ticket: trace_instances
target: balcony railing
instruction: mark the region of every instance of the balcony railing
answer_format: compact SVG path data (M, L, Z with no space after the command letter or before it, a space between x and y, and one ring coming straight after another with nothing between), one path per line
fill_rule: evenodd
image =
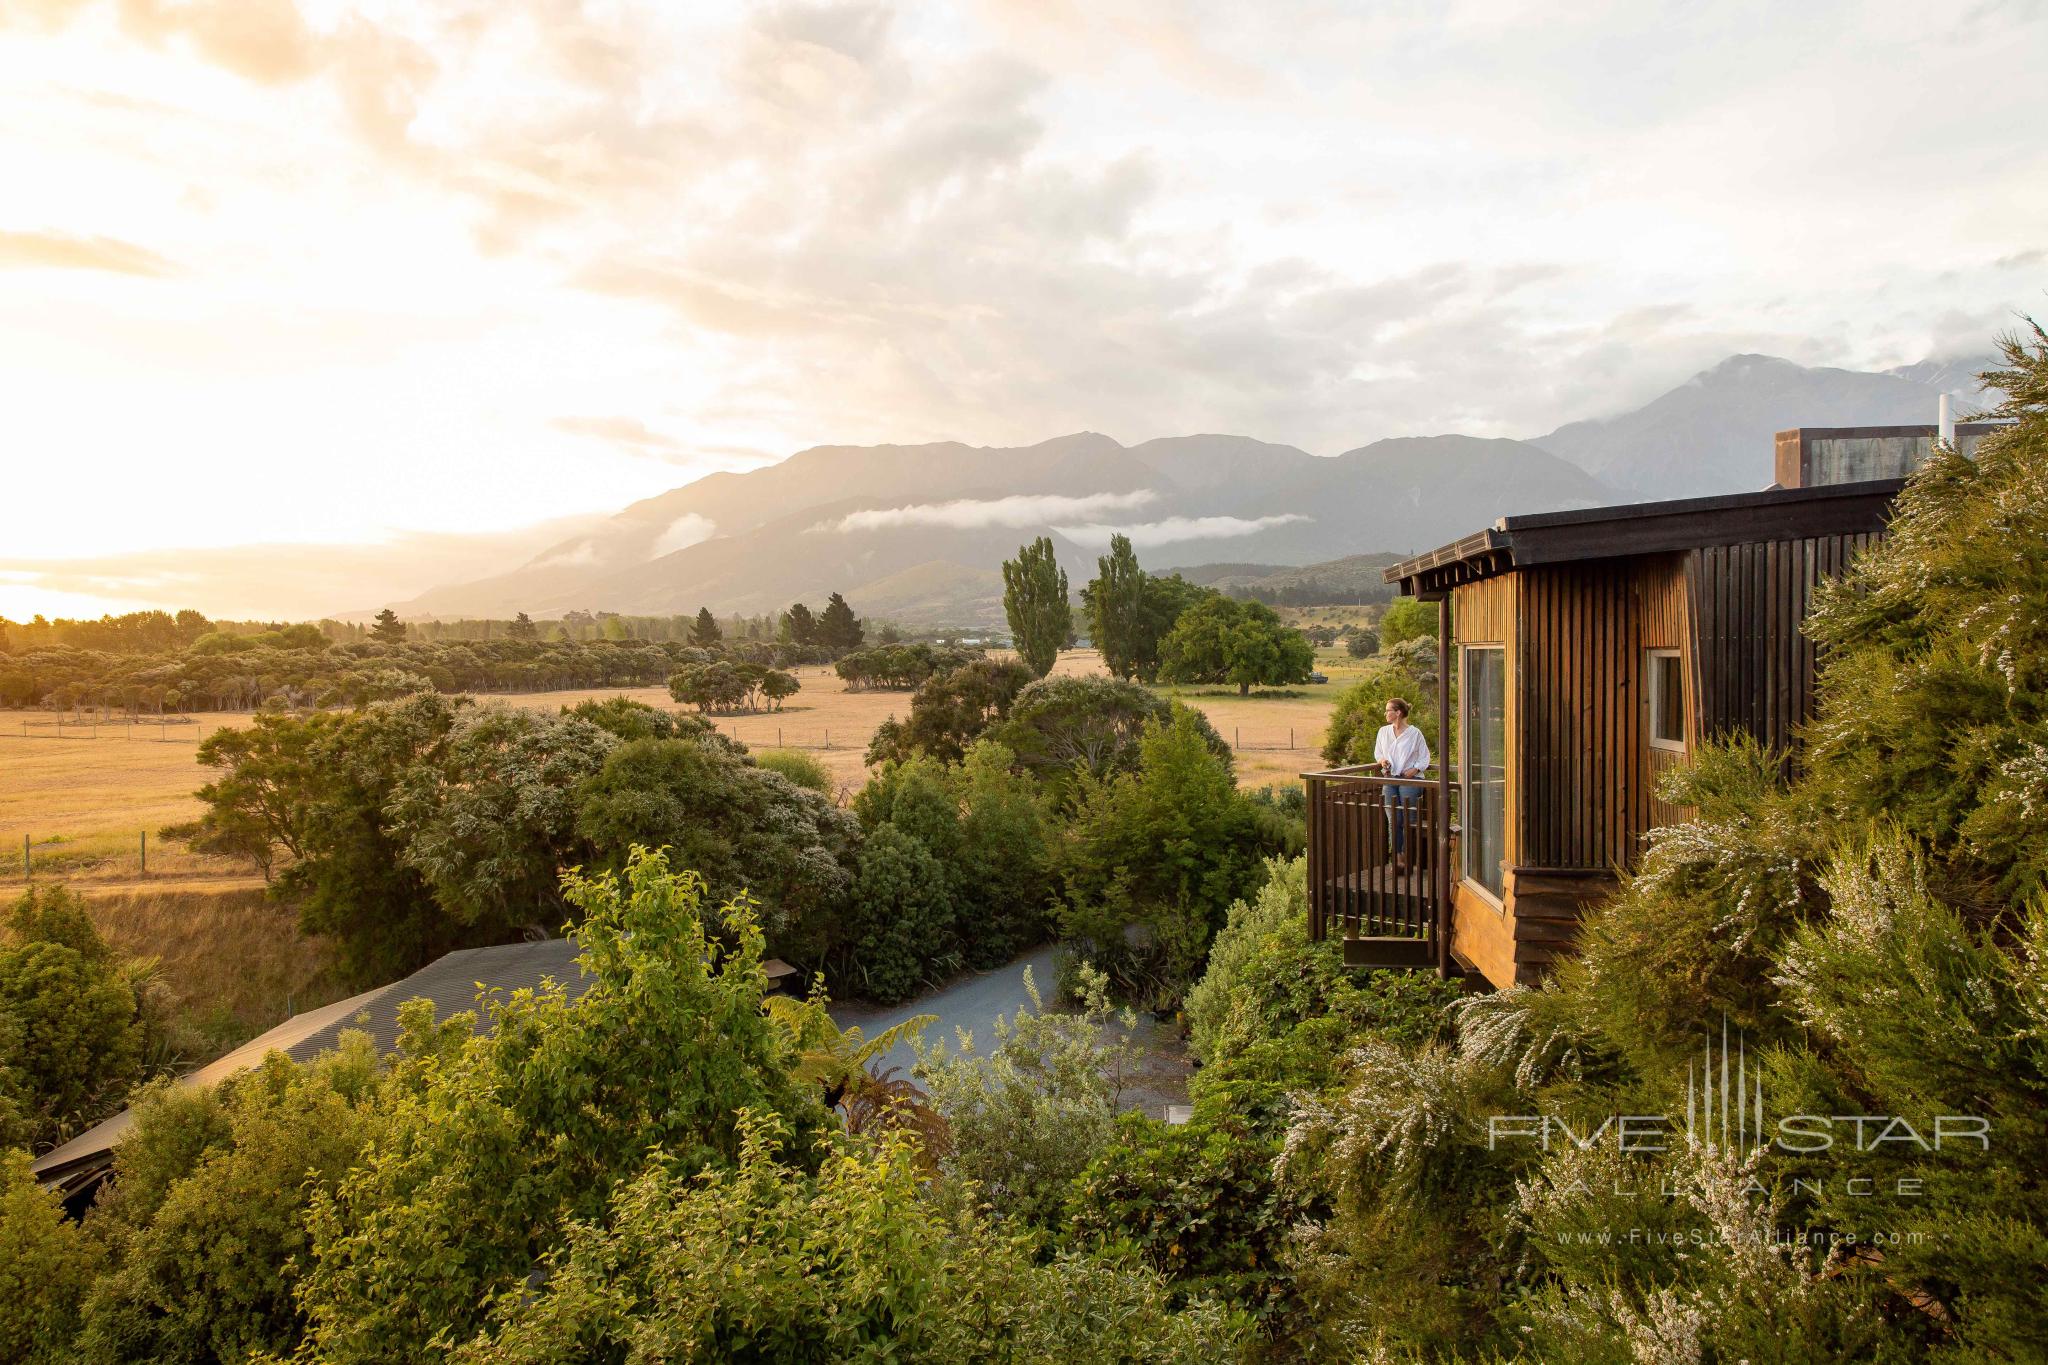
M1454 855L1456 784L1449 785L1449 803L1435 776L1400 779L1381 776L1368 765L1305 774L1308 821L1309 928L1312 938L1420 940L1427 948L1423 960L1443 964L1442 938L1448 931L1446 861Z

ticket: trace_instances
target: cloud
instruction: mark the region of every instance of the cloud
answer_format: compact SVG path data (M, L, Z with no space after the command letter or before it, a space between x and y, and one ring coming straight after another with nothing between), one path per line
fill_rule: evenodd
M491 533L401 532L385 539L353 544L262 544L217 548L182 548L59 560L0 559L0 582L8 582L8 614L90 614L155 607L173 610L190 607L224 618L309 619L406 600L434 584L483 578L568 537L584 534L604 518L582 514Z
M0 267L84 269L148 277L162 277L176 273L176 267L164 258L140 246L112 238L54 233L0 231Z
M562 417L551 419L549 425L555 429L569 434L585 436L609 442L644 454L676 455L685 453L687 448L681 441L651 429L638 419L624 416L594 417Z
M649 558L659 558L711 538L716 533L716 523L698 513L688 513L674 520L651 544Z
M918 504L853 512L834 522L818 524L812 531L858 532L914 526L928 526L959 530L998 527L1028 528L1046 525L1063 518L1097 516L1105 512L1136 508L1157 500L1159 494L1150 490L1082 495L1014 495L996 499L963 499L933 504Z
M1232 516L1172 517L1153 522L1121 525L1094 523L1079 525L1059 525L1054 528L1063 536L1088 548L1106 547L1114 534L1125 535L1137 547L1154 546L1187 541L1237 538L1277 526L1310 521L1311 517L1303 514L1290 513L1248 518Z

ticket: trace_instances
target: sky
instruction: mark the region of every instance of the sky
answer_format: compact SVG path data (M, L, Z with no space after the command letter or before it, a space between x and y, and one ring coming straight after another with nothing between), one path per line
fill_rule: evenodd
M2048 152L2030 96L2048 57L2048 7L2038 3L1553 3L1441 0L1356 4L975 0L957 4L580 4L567 0L0 0L0 616L174 604L225 575L248 588L215 612L335 609L335 564L364 603L503 567L588 517L714 471L753 468L811 444L954 439L1005 446L1091 429L1125 440L1225 430L1331 455L1383 437L1452 431L1517 437L1632 407L1735 351L1866 369L1985 350L1992 334L2048 307Z

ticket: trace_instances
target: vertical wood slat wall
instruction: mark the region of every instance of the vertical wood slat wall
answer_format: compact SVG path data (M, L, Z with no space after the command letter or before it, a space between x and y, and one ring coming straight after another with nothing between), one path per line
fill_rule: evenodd
M1687 552L1689 602L1698 621L1696 674L1700 690L1694 704L1696 740L1707 740L1744 730L1775 749L1791 750L1799 727L1811 714L1819 662L1814 645L1802 628L1819 582L1843 573L1855 555L1879 539L1874 534L1846 534L1706 548Z

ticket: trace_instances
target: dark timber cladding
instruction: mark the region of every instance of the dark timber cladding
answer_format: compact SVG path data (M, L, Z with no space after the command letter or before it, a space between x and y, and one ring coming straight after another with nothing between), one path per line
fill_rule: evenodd
M1700 681L1696 710L1698 734L1704 739L1744 730L1772 747L1790 750L1796 726L1811 716L1817 660L1813 643L1800 628L1811 609L1814 589L1821 580L1841 575L1855 554L1879 539L1875 533L1852 533L1704 548L1691 553L1687 577L1692 612L1698 623L1696 675Z

